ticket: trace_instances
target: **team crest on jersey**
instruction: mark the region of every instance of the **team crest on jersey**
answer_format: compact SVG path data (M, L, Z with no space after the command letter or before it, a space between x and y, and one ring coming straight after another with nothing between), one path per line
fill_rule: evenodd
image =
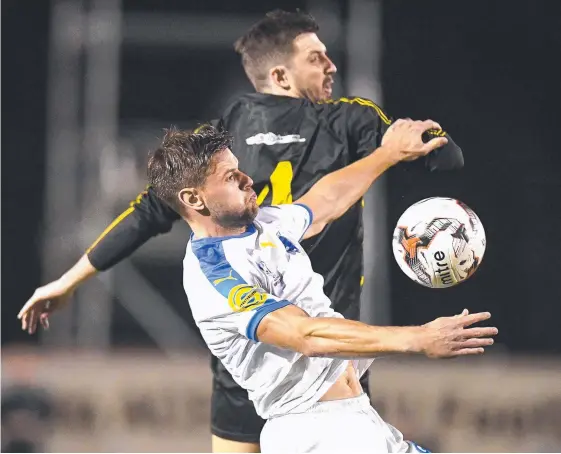
M243 312L252 310L264 304L267 299L267 295L265 291L256 287L246 284L240 284L231 288L228 294L228 303L232 310L236 312Z

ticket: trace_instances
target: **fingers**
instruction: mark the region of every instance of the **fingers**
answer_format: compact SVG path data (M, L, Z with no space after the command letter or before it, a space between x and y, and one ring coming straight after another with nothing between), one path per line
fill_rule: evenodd
M44 313L40 315L40 322L42 327L46 330L50 329L49 328L49 315L48 313Z
M432 151L445 145L448 143L448 139L444 137L437 137L439 138L434 138L429 141L422 146L421 151L427 154Z
M492 316L489 312L479 312L481 313L476 313L468 315L465 316L462 320L463 327L464 326L469 326L476 323L487 320Z
M494 336L498 334L498 329L495 327L484 327L480 328L471 328L463 330L463 335L467 338L477 338Z
M444 137L435 137L424 144L422 137L427 130L441 130L440 124L432 120L418 121L414 121L410 119L397 119L390 127L384 136L385 141L391 140L398 141L393 145L401 149L399 151L405 154L401 160L414 160L429 153L434 150L448 144L448 139Z
M35 331L36 326L37 322L37 317L36 310L31 310L29 313L27 330L28 334L33 334Z
M28 301L24 305L18 314L18 319L21 320L21 329L31 334L35 333L39 323L45 328L49 327L48 317L51 311L51 299L52 294L44 291L45 287L43 287L36 290Z
M30 335L36 332L38 323L39 324L40 322L42 326L48 328L49 324L48 320L49 312L42 312L42 308L36 307L32 307L22 315L21 320L21 327L23 331L27 331Z
M30 299L26 302L18 314L17 319L21 319L26 312L30 310L29 309L33 307L34 305L38 300L36 297L36 293L34 293Z
M465 348L455 351L453 356L457 356L476 355L483 354L484 352L484 348Z
M420 122L424 132L431 129L442 130L442 128L439 123L436 122L432 120L429 119L422 122Z
M459 350L465 348L481 348L493 345L494 341L492 338L487 337L483 338L471 338L464 341L458 342L454 344L453 350Z

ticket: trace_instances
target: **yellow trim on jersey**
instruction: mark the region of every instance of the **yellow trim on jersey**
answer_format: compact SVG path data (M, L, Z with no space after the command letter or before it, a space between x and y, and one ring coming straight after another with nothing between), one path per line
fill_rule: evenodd
M101 234L94 242L91 246L86 249L86 254L89 254L108 233L116 227L119 223L133 212L134 212L136 205L140 203L142 199L147 193L147 191L150 186L149 184L146 189L139 194L134 200L130 202L129 208L123 212L116 218L112 222Z
M98 243L116 226L124 219L128 216L135 210L134 206L130 207L118 216L102 233L86 251L88 253L97 246Z
M376 112L382 121L388 125L392 123L391 121L379 106L370 100L358 97L350 98L343 97L336 100L329 100L324 102L328 103L337 104L341 102L352 104L357 103L357 104L373 108Z
M367 106L373 108L377 113L381 120L388 125L391 125L392 122L383 111L379 106L370 100L363 98L358 97L350 98L343 97L336 100L329 100L325 102L335 104L342 102L351 104L356 103L360 105ZM432 129L427 131L428 134L439 137L443 137L447 134L443 129Z
M360 283L361 288L364 284L364 276L361 276Z
M428 134L439 137L444 137L446 134L446 132L441 129L432 129L426 131Z

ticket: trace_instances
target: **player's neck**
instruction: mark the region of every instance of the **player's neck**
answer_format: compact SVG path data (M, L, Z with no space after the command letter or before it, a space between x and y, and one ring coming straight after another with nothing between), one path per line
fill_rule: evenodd
M291 97L296 98L301 98L302 96L300 92L294 89L286 90L280 87L276 86L271 86L256 90L260 93L269 94L279 96Z
M220 226L216 224L212 223L205 224L207 223L188 222L193 232L195 239L207 238L212 237L223 237L239 235L245 233L247 230L247 226L243 227L229 228Z

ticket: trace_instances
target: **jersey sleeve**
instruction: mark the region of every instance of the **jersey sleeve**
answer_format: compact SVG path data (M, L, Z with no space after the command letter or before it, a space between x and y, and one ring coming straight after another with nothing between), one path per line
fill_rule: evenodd
M362 98L342 98L340 101L348 103L348 113L347 117L348 135L351 146L351 160L355 161L364 158L381 145L382 139L387 130L391 125L393 121L380 107L370 100ZM438 137L445 137L449 140L446 145L435 150L425 157L404 165L416 167L423 166L431 171L440 170L452 170L462 168L464 164L464 159L462 150L453 140L448 133L442 130L429 130L425 135L425 141Z
M212 334L221 331L240 335L257 342L257 329L262 319L269 313L291 304L289 301L280 299L273 295L263 288L259 270L251 265L250 261L245 262L239 259L240 254L236 254L238 265L234 265L226 256L222 242L203 242L191 245L195 258L184 261L184 286L195 320L211 349L216 348L209 339L216 339L220 337Z
M347 112L346 119L347 135L349 140L351 161L355 161L363 158L370 154L381 145L382 138L392 121L388 115L383 111L381 107L368 99L355 97L356 98L342 98L338 101L345 104Z
M257 220L265 224L269 224L274 226L284 234L301 240L307 230L313 224L313 213L309 207L303 204L292 204L274 205L265 207L261 207L257 216Z
M131 202L129 207L112 222L86 251L91 264L99 271L108 269L130 255L152 237L170 231L174 222L180 219L179 215L163 201L157 197L153 189L149 186L145 191L141 192L135 200Z

